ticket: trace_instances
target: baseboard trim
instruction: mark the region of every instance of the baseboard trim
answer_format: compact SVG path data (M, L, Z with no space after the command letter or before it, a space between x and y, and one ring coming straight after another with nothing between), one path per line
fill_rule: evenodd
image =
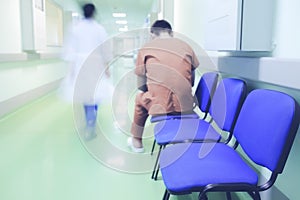
M0 118L1 118L15 111L28 103L41 97L58 88L59 84L60 84L61 80L57 80L57 81L52 82L39 87L22 94L16 96L4 101L0 102Z

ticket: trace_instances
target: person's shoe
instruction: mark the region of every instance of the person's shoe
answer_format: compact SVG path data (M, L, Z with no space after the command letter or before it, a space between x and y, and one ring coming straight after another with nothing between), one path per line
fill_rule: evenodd
M134 147L132 139L132 137L131 137L127 139L127 143L128 147L130 147L131 150L136 153L144 153L144 148L142 147Z

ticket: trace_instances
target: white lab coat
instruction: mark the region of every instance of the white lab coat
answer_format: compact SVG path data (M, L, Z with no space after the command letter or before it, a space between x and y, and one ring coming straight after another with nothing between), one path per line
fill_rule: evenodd
M68 61L70 69L69 72L62 82L60 89L61 96L66 100L79 102L87 104L97 104L102 101L111 97L113 88L108 76L106 75L105 71L107 67L107 63L112 59L112 50L111 45L107 39L107 34L104 28L93 19L83 19L71 28L69 35L67 38L64 48L63 59Z

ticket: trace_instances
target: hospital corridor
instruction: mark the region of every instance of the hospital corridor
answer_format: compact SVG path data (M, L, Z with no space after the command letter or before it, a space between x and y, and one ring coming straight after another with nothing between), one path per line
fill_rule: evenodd
M298 200L300 196L300 128L300 29L297 25L300 14L297 9L300 5L297 0L266 0L262 2L257 0L85 0L12 0L0 1L0 200L221 200ZM189 71L185 71L192 96L192 110L166 111L175 107L176 101L182 107L189 97L184 94L175 101L179 89L187 90L181 76L177 79L171 65L166 67L152 53L156 51L164 55L183 58L181 65L188 63ZM165 48L160 46L156 49L148 44L158 39L164 40L177 39L185 42L186 46L169 45ZM142 112L148 112L145 124L139 125L136 118ZM167 88L172 92L163 95L151 89L160 84L160 88ZM138 106L138 96L144 94L145 107ZM155 94L170 104L157 103ZM140 138L133 134L138 130L143 132ZM162 67L152 74L153 66ZM178 89L167 85L173 83L178 84ZM169 22L170 26L165 27L159 23ZM143 146L135 145L138 138ZM160 114L151 114L158 109ZM191 56L186 49L191 48ZM171 58L168 63L175 63ZM176 51L169 50L175 46Z

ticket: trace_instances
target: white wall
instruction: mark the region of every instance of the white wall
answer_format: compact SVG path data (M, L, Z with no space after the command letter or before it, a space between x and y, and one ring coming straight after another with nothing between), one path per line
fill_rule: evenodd
M52 3L48 0L46 0L46 11L47 9L46 16L46 23L47 41L47 45L50 46L56 46L58 47L63 45L63 13L62 9L58 6Z
M1 86L0 103L14 97L22 94L39 87L50 83L55 82L63 78L67 71L67 67L66 67L65 63L59 60L32 60L34 61L18 62L13 62L9 64L5 63L0 63L0 84Z
M21 15L20 0L10 0L8 1L4 0L0 0L0 25L1 29L0 34L0 61L4 60L13 60L12 54L16 56L16 60L18 60L18 55L22 53L22 34L21 19ZM72 0L65 0L61 2L63 6L67 6L63 9L74 9L78 7L77 3ZM56 53L60 51L59 47L54 48L53 46L46 46L46 48L41 52L45 53L49 52L50 53ZM46 40L46 37L51 38L56 37L56 35L53 36L45 35L49 33L45 30L39 31L39 33L43 32L44 34L37 37L43 37L43 40ZM51 0L47 0L50 2L55 2L57 1ZM7 59L5 57L3 56L7 56ZM20 56L24 59L24 57ZM45 27L42 28L45 29Z
M298 26L299 22L300 14L299 10L300 6L300 1L296 0L275 0L274 3L276 6L275 15L273 37L275 45L276 45L273 52L273 57L287 58L296 59L300 59L300 26ZM203 26L204 28L204 18L206 10L204 0L174 0L174 8L171 6L173 5L165 6L169 9L174 9L174 29L176 31L186 35L195 41L199 43L199 45L203 45L204 34Z
M7 1L5 0L1 0L0 3L0 25L1 29L0 34L0 54L4 54L19 53L21 52L21 35L20 14L20 5L19 0L11 0Z
M200 45L202 46L203 44L204 30L203 31L204 23L204 18L205 14L204 1L202 0L174 0L174 31L181 33L192 39ZM171 9L170 5L165 7Z
M300 13L298 9L300 6L300 1L296 0L276 0L274 3L276 8L274 19L274 42L276 45L272 57L265 58L253 56L255 57L248 56L248 60L253 60L257 64L254 66L247 66L247 71L253 71L245 75L244 71L245 59L241 57L230 56L230 62L224 62L227 58L216 52L208 52L209 55L212 56L215 61L216 67L221 71L231 74L243 77L246 75L248 79L263 81L278 84L284 86L300 89L300 82L297 74L300 74L300 26L298 26L300 17ZM201 46L203 46L204 37L203 32L205 12L205 0L174 0L174 8L168 8L170 9L174 9L174 30L184 34L196 42Z
M300 14L299 10L300 6L300 1L296 0L274 0L275 8L273 39L274 39L275 47L273 53L273 57L287 58L296 59L300 59L300 28L299 24ZM195 41L199 43L199 45L203 45L204 34L203 26L204 28L204 18L206 10L204 0L174 0L174 8L169 7L168 9L174 9L174 30L183 34L191 38Z
M274 53L274 57L289 58L300 58L300 28L299 24L300 14L299 10L300 6L300 0L277 0L277 6L275 20L274 39L276 46Z
M15 110L25 104L44 95L57 88L61 80L66 74L68 69L65 63L59 60L34 60L30 61L17 62L3 63L0 62L0 87L1 91L0 98L0 118L5 115Z
M0 0L0 25L1 29L0 34L0 88L1 92L0 99L0 117L37 98L48 93L50 91L57 88L60 81L65 75L68 69L64 62L63 62L58 59L52 59L59 55L60 47L47 46L45 50L39 56L28 54L22 51L23 47L22 42L21 14L20 3L26 0ZM62 1L70 6L71 6L71 0ZM42 34L38 37L43 37L44 41L46 38L46 34ZM56 36L48 36L52 39ZM38 33L47 32L43 30ZM30 2L30 0L25 2Z

